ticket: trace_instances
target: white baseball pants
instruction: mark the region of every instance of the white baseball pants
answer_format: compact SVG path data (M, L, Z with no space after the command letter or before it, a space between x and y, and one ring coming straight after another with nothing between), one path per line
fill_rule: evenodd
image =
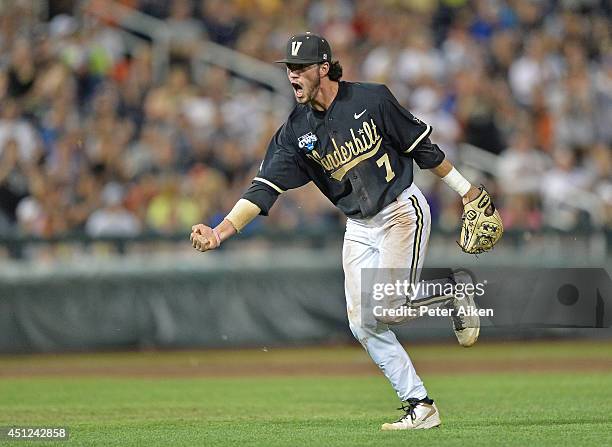
M380 321L366 322L367 318L362 318L362 293L361 268L389 269L410 269L410 281L418 281L419 272L423 265L430 233L431 221L429 206L425 198L417 186L413 184L401 193L397 199L374 216L370 218L347 220L343 251L343 267L345 275L345 291L350 329L385 375L402 401L412 398L420 399L426 397L427 392L413 365L409 356L387 324ZM393 271L385 270L385 275L394 275ZM364 299L368 299L369 291L364 291ZM408 279L387 277L386 280Z

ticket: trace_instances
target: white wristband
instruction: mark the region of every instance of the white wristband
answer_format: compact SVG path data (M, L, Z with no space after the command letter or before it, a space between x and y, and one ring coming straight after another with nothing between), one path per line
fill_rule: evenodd
M460 196L464 196L470 189L472 185L453 167L449 173L444 177L442 179L448 186L457 192Z

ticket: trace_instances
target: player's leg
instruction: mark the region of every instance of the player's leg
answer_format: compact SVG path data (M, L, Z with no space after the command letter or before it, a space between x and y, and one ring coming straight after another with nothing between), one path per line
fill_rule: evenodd
M377 321L371 315L363 314L362 300L369 300L369 291L364 291L363 298L361 288L362 284L361 275L362 269L375 268L379 262L379 249L373 245L378 230L373 225L369 226L354 220L348 219L343 251L343 266L345 274L345 290L347 302L347 310L351 331L364 347L372 359L380 368L390 382L401 401L405 402L419 400L426 398L427 392L408 355L388 326Z
M462 293L456 293L452 300L444 305L452 311L451 317L455 334L459 344L465 347L469 347L475 344L479 336L480 328L480 317L474 312L477 307L474 300L474 293L476 281L472 273L466 270L458 270L453 273L453 280L456 285L461 285L462 289Z
M429 206L424 196L414 184L401 194L393 206L386 208L378 217L382 219L376 243L379 249L378 270L382 278L393 283L406 280L412 283L419 281L419 274L423 266L428 244L431 224L431 220ZM414 396L404 393L397 393L400 397L405 414L396 422L382 425L383 430L395 430L429 428L440 425L440 415L434 402L426 396ZM446 301L449 297L433 296L422 297L428 303ZM406 297L395 297L401 302L385 304L395 306L402 306L402 298L406 304ZM398 348L404 351L404 355L409 358L402 346L398 342ZM411 318L409 314L404 320Z

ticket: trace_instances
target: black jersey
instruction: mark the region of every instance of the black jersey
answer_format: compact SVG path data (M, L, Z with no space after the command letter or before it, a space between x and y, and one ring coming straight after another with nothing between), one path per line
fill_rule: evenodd
M261 208L261 214L266 215L280 193L286 190L302 186L312 181L328 199L349 217L359 218L373 216L394 200L401 192L413 183L413 160L422 168L434 168L444 160L444 153L427 139L432 128L416 118L401 106L386 86L380 84L341 82L336 96L327 111L319 112L307 105L297 104L288 119L273 137L257 175L243 197Z

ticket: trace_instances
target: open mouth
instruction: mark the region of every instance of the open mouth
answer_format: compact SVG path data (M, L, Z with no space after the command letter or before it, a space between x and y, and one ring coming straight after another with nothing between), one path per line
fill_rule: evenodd
M302 97L304 93L303 88L300 84L296 82L292 82L291 84L294 89L294 90L296 97L300 98Z

